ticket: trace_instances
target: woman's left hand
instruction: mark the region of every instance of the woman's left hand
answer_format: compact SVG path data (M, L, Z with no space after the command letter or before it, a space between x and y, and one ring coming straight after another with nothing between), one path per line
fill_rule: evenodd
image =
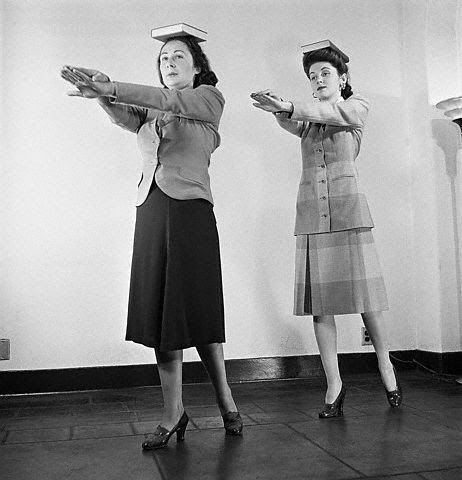
M114 87L112 83L106 80L107 76L95 70L85 69L79 69L75 67L66 66L61 69L61 77L76 87L77 90L69 92L68 95L73 96L78 96L88 98L98 98L102 96L111 96Z
M254 106L258 108L272 113L279 112L291 112L292 108L291 102L284 101L280 96L268 89L257 92L251 94L250 97L258 103L253 103Z

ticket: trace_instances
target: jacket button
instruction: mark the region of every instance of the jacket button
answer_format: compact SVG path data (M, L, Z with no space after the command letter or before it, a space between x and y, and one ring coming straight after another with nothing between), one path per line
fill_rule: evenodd
M326 200L327 197L326 196L322 196L321 199L322 200Z
M327 180L323 179L322 178L321 183L326 183L326 181Z
M327 218L328 215L326 214L322 214L322 217Z

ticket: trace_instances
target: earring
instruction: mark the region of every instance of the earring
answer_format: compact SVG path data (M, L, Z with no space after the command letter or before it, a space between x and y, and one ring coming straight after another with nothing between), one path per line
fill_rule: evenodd
M313 92L312 93L313 98L317 98L316 94Z

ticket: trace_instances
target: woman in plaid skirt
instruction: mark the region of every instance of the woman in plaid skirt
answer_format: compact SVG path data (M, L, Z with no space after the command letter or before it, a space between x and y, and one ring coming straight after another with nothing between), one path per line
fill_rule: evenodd
M346 390L340 377L337 354L337 333L334 315L360 313L371 338L377 355L379 368L389 404L396 408L402 403L402 394L389 354L386 329L382 312L388 309L386 290L371 230L374 225L369 210L366 198L360 186L355 160L359 153L363 130L370 103L359 94L353 94L349 79L346 55L329 42L329 46L322 48L308 48L303 57L303 66L317 102L311 103L284 100L270 89L251 94L255 107L273 113L281 127L301 138L303 170L298 193L295 231L296 239L296 268L294 315L313 315L314 329L327 381L324 409L319 413L320 418L341 417Z

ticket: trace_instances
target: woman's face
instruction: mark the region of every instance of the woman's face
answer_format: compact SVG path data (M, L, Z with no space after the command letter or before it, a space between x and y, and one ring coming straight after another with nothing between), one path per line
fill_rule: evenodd
M333 102L337 101L341 93L341 88L346 82L346 74L339 75L336 68L329 62L318 62L311 65L309 72L309 78L311 85L311 87L316 97L321 101L328 101Z
M195 74L199 73L199 69L195 68L192 56L186 44L179 40L170 40L162 47L160 55L160 70L164 84L170 89L176 89L180 90L189 87L193 87Z

